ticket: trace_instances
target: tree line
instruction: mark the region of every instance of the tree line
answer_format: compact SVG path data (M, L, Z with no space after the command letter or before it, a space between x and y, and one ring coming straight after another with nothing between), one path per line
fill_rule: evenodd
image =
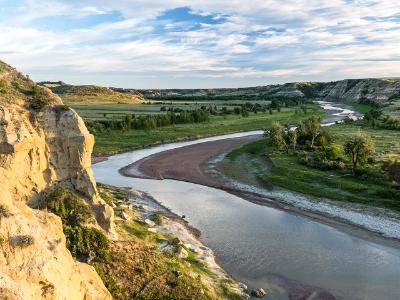
M271 128L265 132L265 136L268 140L268 144L279 151L284 151L288 154L298 154L302 163L309 166L324 170L329 169L345 169L346 156L350 162L351 170L354 176L359 171L358 167L368 162L374 152L374 144L370 137L361 131L356 134L344 142L342 148L337 145L333 144L334 138L332 134L325 128L321 126L321 121L320 117L313 116L300 123L298 127L283 126L278 122L273 122ZM301 150L300 154L297 150Z
M101 120L92 120L85 122L90 132L94 134L100 133L109 130L121 130L125 131L134 129L149 130L161 127L177 124L200 123L210 122L210 113L205 110L197 109L199 110L183 111L177 114L170 112L165 114L151 115L140 116L132 115L127 115L121 120L111 120L107 119Z

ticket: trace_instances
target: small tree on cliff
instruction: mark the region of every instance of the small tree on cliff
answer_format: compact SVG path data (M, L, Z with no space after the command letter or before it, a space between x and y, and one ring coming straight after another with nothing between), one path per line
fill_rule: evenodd
M352 139L345 142L343 147L345 153L350 157L352 164L352 174L355 175L356 173L357 166L366 162L368 158L374 151L374 146L372 140L361 131L359 131Z

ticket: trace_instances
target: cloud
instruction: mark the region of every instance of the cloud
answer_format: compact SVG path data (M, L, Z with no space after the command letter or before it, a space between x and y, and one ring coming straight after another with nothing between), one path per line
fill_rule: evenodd
M397 0L373 1L312 0L304 1L289 0L284 2L276 0L230 1L194 0L190 1L176 0L88 0L78 1L56 0L0 0L0 57L39 80L72 78L74 82L99 83L141 88L162 86L205 87L217 81L224 86L258 84L301 80L332 80L347 77L400 76L400 65L398 50L400 46L400 8ZM55 21L65 24L75 19L72 26L56 26Z

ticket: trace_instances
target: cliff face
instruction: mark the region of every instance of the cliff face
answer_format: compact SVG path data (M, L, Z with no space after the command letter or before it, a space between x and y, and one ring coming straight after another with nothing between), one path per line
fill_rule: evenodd
M314 97L329 101L352 101L356 102L365 101L371 101L380 104L384 104L384 103L394 99L400 99L400 80L392 79L351 79L349 80L345 80L327 83L297 83L296 85L298 90L302 92L307 97Z
M112 236L113 230L113 210L98 195L91 170L90 157L94 141L93 136L89 134L83 122L75 112L62 106L61 100L47 89L40 88L10 67L0 62L0 220L0 299L109 299L110 295L94 269L88 265L74 261L70 253L67 249L60 219L53 214L31 208L43 191L52 186L60 184L70 187L83 194L88 205L95 211L97 223L93 225L101 227ZM47 104L41 110L34 110L28 107L38 102Z
M172 99L176 97L190 98L195 97L199 99L239 99L243 100L268 99L275 97L302 97L330 101L353 101L357 102L364 101L370 101L382 104L391 100L400 99L400 79L348 79L344 80L331 82L296 82L279 85L271 85L233 89L201 89L195 90L191 89L157 90L140 90L144 97L160 99Z

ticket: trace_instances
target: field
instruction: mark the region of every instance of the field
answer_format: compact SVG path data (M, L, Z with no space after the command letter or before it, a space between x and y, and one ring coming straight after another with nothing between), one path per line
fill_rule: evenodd
M168 101L164 102L154 101L148 101L141 104L129 104L121 103L117 104L113 103L96 104L78 103L71 104L71 107L78 112L78 114L86 120L93 120L112 119L121 120L124 116L133 114L138 115L160 114L165 112L161 111L161 107L186 110L192 110L199 109L203 106L207 107L212 106L220 109L224 107L229 108L235 107L245 102L243 101L199 101L195 102L179 101ZM270 103L267 101L252 101L253 104L256 103L266 105Z
M266 187L273 185L281 186L290 190L318 197L350 202L360 203L400 211L400 189L387 181L382 175L381 167L384 160L391 159L400 159L400 132L393 130L384 130L368 128L363 128L364 132L371 136L375 145L375 162L369 166L366 174L355 177L351 175L349 170L320 170L303 165L297 156L283 153L267 147L265 140L253 143L231 152L228 156L232 163L238 163L247 176L256 176L260 184ZM343 142L357 132L360 127L341 124L329 127L329 131L333 133L336 144L341 146ZM265 158L268 152L268 159Z
M386 106L383 110L384 114L388 115L397 119L400 119L400 100L398 100L391 102L390 105Z
M206 123L186 124L182 124L156 128L151 130L129 130L125 131L117 130L111 130L107 132L98 133L95 137L96 141L94 148L94 155L111 154L131 150L157 144L186 139L192 139L209 136L237 132L268 128L273 120L278 120L284 123L297 123L300 119L305 118L312 114L312 109L317 109L317 105L311 105L308 114L304 115L296 115L294 111L298 108L285 108L278 112L275 111L271 116L268 112L255 114L251 113L247 118L232 114L223 116L211 116L210 122ZM322 115L322 112L316 112Z

